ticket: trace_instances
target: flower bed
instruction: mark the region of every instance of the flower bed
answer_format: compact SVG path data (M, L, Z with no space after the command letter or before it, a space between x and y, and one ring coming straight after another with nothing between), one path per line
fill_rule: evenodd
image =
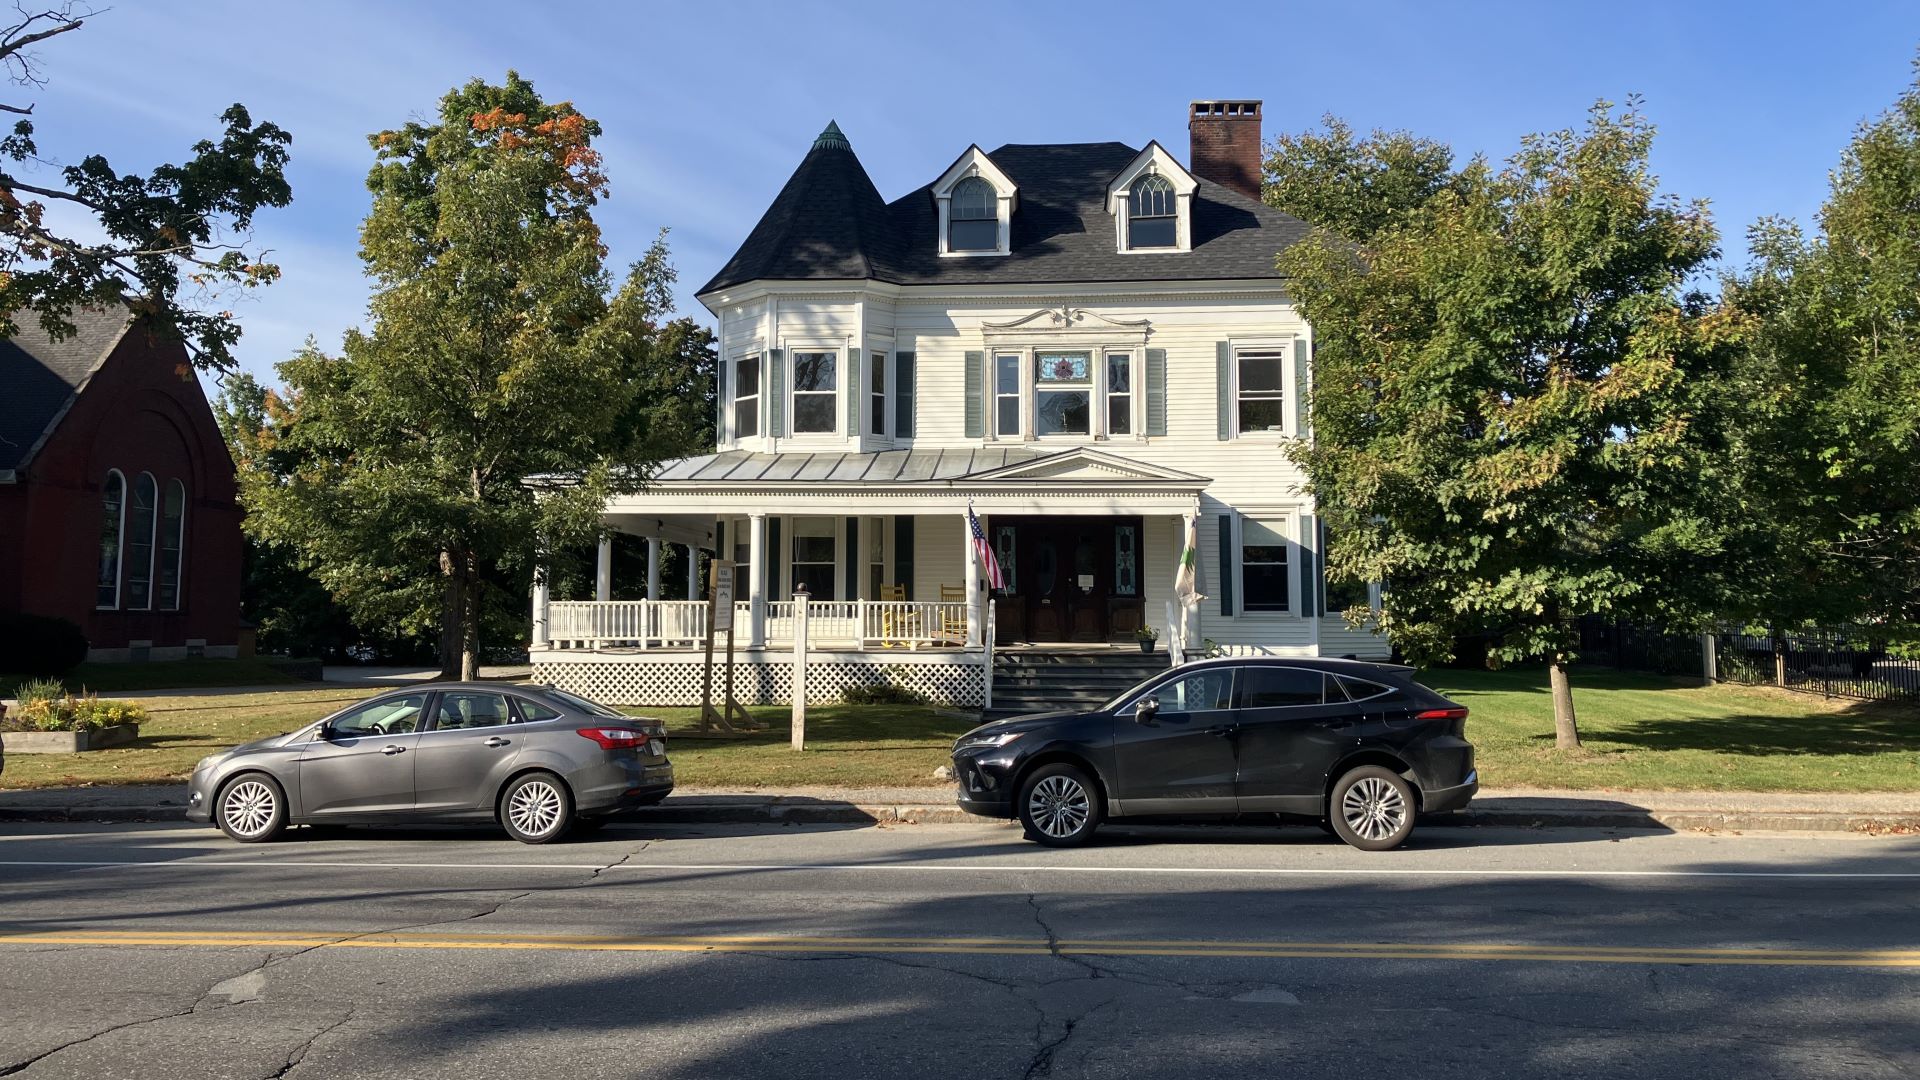
M22 700L0 716L0 739L9 753L73 753L127 744L137 737L139 724L147 718L146 710L136 703L100 699L92 694L76 695L63 690L48 694L40 688L22 687Z

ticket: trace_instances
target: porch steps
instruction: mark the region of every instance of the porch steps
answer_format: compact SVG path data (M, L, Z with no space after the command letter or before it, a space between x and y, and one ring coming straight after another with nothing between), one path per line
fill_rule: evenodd
M1136 649L1014 648L997 652L994 659L993 712L999 715L1097 707L1123 691L1169 668L1169 658L1163 650L1144 655Z

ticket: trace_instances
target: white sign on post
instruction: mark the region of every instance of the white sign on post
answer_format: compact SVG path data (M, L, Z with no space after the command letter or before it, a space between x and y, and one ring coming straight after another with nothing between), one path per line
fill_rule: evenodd
M713 630L723 632L733 629L734 597L734 562L715 560L712 565Z

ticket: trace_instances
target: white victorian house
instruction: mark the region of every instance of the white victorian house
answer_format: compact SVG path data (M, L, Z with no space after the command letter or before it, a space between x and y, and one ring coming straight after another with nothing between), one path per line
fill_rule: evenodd
M831 701L846 683L892 681L952 704L980 705L991 692L992 651L1116 645L1131 652L1142 625L1163 629L1159 656L1208 641L1224 648L1289 655L1387 655L1385 639L1348 625L1343 609L1378 602L1367 589L1322 580L1323 532L1283 447L1307 435L1303 404L1313 335L1290 303L1274 255L1306 234L1304 223L1259 202L1259 102L1194 102L1187 162L1156 142L969 147L930 183L889 203L878 193L838 126L829 125L731 260L697 295L718 321L721 369L715 451L663 466L648 487L605 508L611 530L686 545L736 561L742 701L783 701L790 686L793 594L805 586L812 648L808 696ZM645 705L698 702L704 601L611 601L604 545L598 600L564 603L535 596L534 675L610 701ZM1171 604L1187 520L1198 513L1202 602L1187 617ZM969 506L997 557L1005 584L991 588L973 551ZM647 595L659 598L657 561Z

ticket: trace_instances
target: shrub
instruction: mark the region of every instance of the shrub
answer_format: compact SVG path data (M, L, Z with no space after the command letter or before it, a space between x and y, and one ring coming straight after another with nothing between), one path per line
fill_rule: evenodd
M918 692L905 687L889 683L851 685L842 692L842 703L852 705L925 705L928 699Z
M148 718L144 707L132 702L100 699L92 695L78 696L62 692L57 697L23 700L18 708L9 712L6 723L11 729L26 731L83 731L125 724L138 724Z
M31 702L52 700L66 696L67 691L61 680L50 678L33 678L19 681L11 693L22 705Z
M0 669L11 673L35 676L57 676L67 674L85 660L88 649L87 639L79 627L66 619L23 613L0 613Z

